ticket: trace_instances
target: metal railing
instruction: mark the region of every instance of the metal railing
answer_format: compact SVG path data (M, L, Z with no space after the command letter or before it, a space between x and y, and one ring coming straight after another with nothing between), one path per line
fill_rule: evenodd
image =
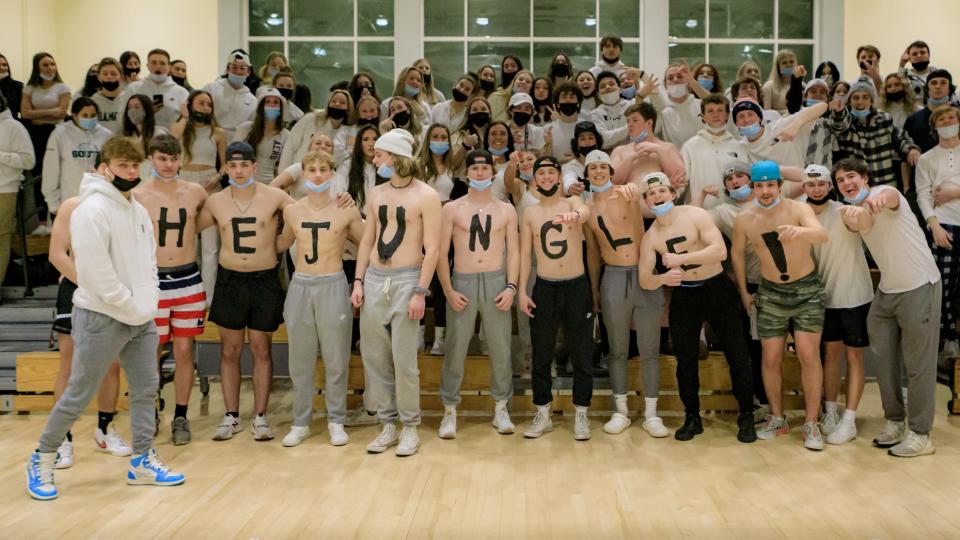
M24 179L21 184L17 194L17 224L23 261L24 297L30 297L34 296L33 288L30 283L29 270L29 258L27 240L27 221L39 213L39 205L34 204L34 207L29 214L26 213L27 201L27 197L33 195L35 184L40 181L40 177L34 177L30 171L24 171Z

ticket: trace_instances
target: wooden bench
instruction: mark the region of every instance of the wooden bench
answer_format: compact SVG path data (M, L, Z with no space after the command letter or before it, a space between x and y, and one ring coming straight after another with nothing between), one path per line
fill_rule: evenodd
M14 410L20 412L49 411L53 408L54 402L53 395L54 385L59 369L59 353L55 351L43 351L17 354L16 362L16 394L14 398ZM119 388L118 410L129 410L129 401L127 393L127 382L121 369ZM97 413L97 400L95 396L88 405L85 412L90 413Z

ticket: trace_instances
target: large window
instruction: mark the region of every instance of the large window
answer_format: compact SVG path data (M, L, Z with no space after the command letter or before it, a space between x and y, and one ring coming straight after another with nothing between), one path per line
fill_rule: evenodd
M781 49L790 49L795 53L799 64L805 65L812 74L815 68L814 59L819 57L817 47L817 21L818 0L669 0L669 58L671 62L685 60L692 66L696 63L705 61L716 66L725 85L732 83L742 62L752 60L758 64L764 81L769 76L775 56Z
M391 95L394 82L394 0L247 0L246 39L254 67L257 71L271 51L282 51L289 60L299 81L311 88L314 107L324 107L329 94L329 87L338 81L349 80L356 71L365 71L374 76L380 95Z

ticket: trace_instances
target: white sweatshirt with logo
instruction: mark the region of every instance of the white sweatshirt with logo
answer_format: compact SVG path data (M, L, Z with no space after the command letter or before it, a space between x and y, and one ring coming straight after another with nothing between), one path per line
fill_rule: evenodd
M81 182L84 174L94 170L101 148L114 135L111 131L98 124L94 130L88 131L81 128L71 120L58 125L49 138L43 159L42 192L50 212L56 212L62 201L79 194Z
M36 163L34 151L28 132L21 122L13 118L12 113L8 109L0 113L0 193L17 193L23 176L23 171L32 169Z

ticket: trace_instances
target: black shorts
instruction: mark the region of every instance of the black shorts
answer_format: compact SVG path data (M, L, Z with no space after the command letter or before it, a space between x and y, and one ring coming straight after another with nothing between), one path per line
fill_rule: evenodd
M70 335L72 331L72 324L73 294L77 290L78 286L64 277L59 284L55 310L55 318L53 324L53 331L62 334Z
M851 347L866 347L870 344L867 329L867 319L871 303L867 303L858 307L838 309L826 309L825 314L823 330L821 339L824 343L842 341L844 345Z
M209 314L208 320L224 328L235 330L249 329L266 332L275 332L283 320L283 309L285 294L281 286L277 268L252 272L243 272L233 271L220 266L218 270L213 299Z

